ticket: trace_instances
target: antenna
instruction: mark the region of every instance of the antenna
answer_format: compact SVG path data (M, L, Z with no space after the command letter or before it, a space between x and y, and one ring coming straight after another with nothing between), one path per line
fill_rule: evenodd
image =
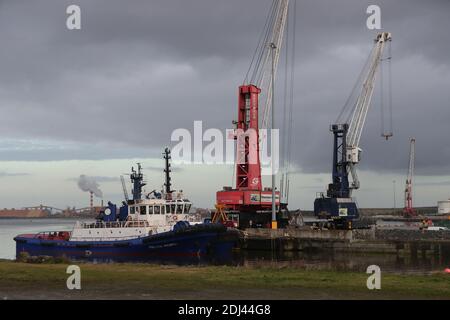
M137 173L132 166L132 173L130 176L130 178L133 184L133 200L141 200L142 196L142 187L146 185L146 184L143 180L143 175L141 171L142 167L140 163L137 163L138 169Z
M164 171L165 175L165 181L164 185L165 187L165 191L166 195L170 195L172 193L171 186L171 179L170 175L171 169L170 170L171 164L170 165L171 154L171 150L167 147L166 146L164 153L163 153L165 161L165 167Z

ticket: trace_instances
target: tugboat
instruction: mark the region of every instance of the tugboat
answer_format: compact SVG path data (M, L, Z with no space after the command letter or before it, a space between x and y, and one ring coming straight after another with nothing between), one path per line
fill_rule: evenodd
M163 261L167 260L190 263L204 259L218 261L222 258L230 256L233 248L238 244L239 236L239 231L221 224L211 223L207 220L201 222L189 213L192 203L183 195L182 191L171 190L170 163L170 149L166 148L164 153L165 165L165 178L164 189L160 192L153 191L142 198L144 182L140 163L135 172L134 167L130 176L133 186L132 193L134 199L125 199L120 208L111 202L102 211L93 223L76 223L72 231L48 232L40 232L36 234L22 234L15 237L17 259L24 251L31 256L41 256L64 257L77 260L84 259L98 261ZM127 193L124 180L122 180L125 197Z

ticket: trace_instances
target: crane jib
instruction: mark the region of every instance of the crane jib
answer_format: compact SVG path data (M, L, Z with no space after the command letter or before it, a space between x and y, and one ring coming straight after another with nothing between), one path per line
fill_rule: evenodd
M372 99L377 71L379 67L385 46L386 42L392 40L391 33L385 32L377 34L374 46L372 50L368 71L364 80L361 91L354 108L348 128L346 143L346 150L342 151L346 153L346 161L350 165L347 171L350 171L353 179L352 185L354 189L359 188L359 181L356 174L355 165L360 162L362 149L359 146L360 140Z

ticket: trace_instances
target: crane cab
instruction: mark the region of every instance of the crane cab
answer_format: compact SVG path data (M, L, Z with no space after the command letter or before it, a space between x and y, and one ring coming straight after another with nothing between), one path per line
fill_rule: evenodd
M361 158L362 149L358 147L350 146L348 147L347 148L347 153L346 151L347 157L347 162L349 162L355 164L360 162Z

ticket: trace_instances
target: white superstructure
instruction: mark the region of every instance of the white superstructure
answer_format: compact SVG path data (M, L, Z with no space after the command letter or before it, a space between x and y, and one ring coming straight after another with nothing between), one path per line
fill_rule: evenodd
M144 175L141 171L142 167L140 163L137 164L137 171L132 167L130 176L133 186L132 190L133 200L128 200L128 194L123 177L121 179L125 200L121 208L117 211L117 206L109 202L95 223L77 223L72 231L70 235L70 241L110 241L125 240L139 238L166 232L173 230L175 225L180 221L180 227L203 223L197 219L194 214L189 214L192 204L183 194L183 191L171 190L170 163L170 149L166 148L163 154L165 161L165 179L164 188L160 193L154 190L145 196L142 187L147 184L143 179Z
M128 204L128 216L126 221L98 221L91 223L81 223L77 222L71 234L70 241L107 241L133 239L163 232L171 231L178 221L188 221L190 225L203 223L193 215L189 213L192 204L188 199L184 198L182 192L173 192L174 196L172 200L162 199L157 198L137 200L132 204ZM107 216L112 213L107 207L104 214Z

